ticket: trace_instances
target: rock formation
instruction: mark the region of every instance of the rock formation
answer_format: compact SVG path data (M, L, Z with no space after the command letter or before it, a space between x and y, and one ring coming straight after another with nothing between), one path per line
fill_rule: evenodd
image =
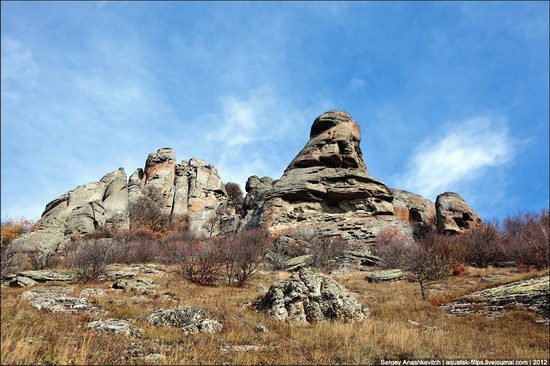
M224 227L228 230L236 226L236 219L224 216L228 200L224 185L216 169L205 161L195 158L176 164L176 154L174 149L162 148L147 157L144 169L139 168L127 179L123 168L105 175L100 181L82 185L66 193L47 204L44 212L33 231L13 242L13 249L20 251L29 251L54 252L61 251L73 236L88 234L107 224L113 224L122 228L128 228L129 224L128 206L139 199L143 195L154 191L158 205L168 214L187 214L191 223L191 228L198 236L209 236L218 234Z
M128 227L128 194L125 170L121 168L106 175L98 182L91 183L80 186L66 193L47 204L45 210L33 231L13 242L13 248L22 251L38 250L44 252L54 252L61 249L69 240L71 236L90 233L108 223L117 224L123 227Z
M361 134L359 126L348 113L340 111L330 111L316 118L311 128L310 139L302 150L289 165L280 179L275 182L268 178L250 177L246 185L247 195L244 206L246 213L240 228L263 226L276 233L287 232L301 228L313 228L326 235L339 235L349 240L370 241L384 228L391 226L412 237L414 224L429 225L435 215L435 209L432 202L412 193L400 190L392 190L375 178L369 175L365 165L360 147Z
M44 252L59 252L72 236L87 234L106 224L115 224L123 228L129 227L129 207L144 195L152 196L162 210L168 215L188 215L193 233L205 237L257 227L266 228L275 235L285 234L289 239L296 230L311 230L317 235L338 236L357 243L367 244L373 241L381 230L392 227L411 238L417 229L433 226L436 218L439 232L458 233L478 224L480 220L473 210L456 194L446 192L437 198L436 204L418 195L398 189L391 189L369 174L360 147L361 132L359 126L348 113L341 111L329 111L316 118L311 128L309 141L291 162L280 179L250 177L246 184L246 195L242 207L232 207L223 183L216 169L205 161L195 158L177 163L175 149L162 148L147 157L144 168L139 168L127 180L123 168L106 175L99 181L80 186L48 203L36 229L13 243L13 248L22 251L38 250ZM286 251L301 255L308 254L300 249L288 247ZM291 246L300 242L298 238L283 240Z
M481 221L477 214L467 205L462 197L455 193L451 192L446 192L439 195L436 200L437 223L438 231L441 233L458 233L481 224Z
M349 293L347 289L328 276L309 268L303 268L299 272L295 272L289 279L273 283L268 292L256 305L257 309L263 311L274 320L282 320L295 323L312 323L322 321L355 322L364 320L368 315L368 310L358 303Z

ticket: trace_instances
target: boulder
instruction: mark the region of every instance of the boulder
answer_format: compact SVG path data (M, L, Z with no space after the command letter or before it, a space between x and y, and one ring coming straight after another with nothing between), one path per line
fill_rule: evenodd
M184 334L196 333L200 332L207 333L216 333L221 331L223 327L220 323L214 320L204 318L204 314L202 310L184 306L179 306L177 307L157 310L150 315L147 320L150 324L158 326L166 326L180 328Z
M149 279L145 278L133 278L131 279L118 279L113 283L112 288L117 289L128 291L148 291L159 286L153 281Z
M274 319L296 323L312 323L322 321L348 322L363 321L368 315L368 309L359 304L350 294L348 290L329 277L313 269L304 268L297 272L293 273L289 279L272 284L267 294L256 303L256 308Z
M543 276L527 280L520 281L475 292L469 294L448 304L441 306L453 315L465 315L474 313L491 316L491 317L500 316L505 306L517 306L537 312L550 319L550 276Z
M20 287L18 288L25 287L34 286L37 282L32 279L27 277L23 277L17 276L12 279L8 283L10 287Z
M446 192L437 196L436 203L437 224L438 232L443 233L460 233L468 229L479 225L481 221L477 214L469 207L461 196L452 192Z

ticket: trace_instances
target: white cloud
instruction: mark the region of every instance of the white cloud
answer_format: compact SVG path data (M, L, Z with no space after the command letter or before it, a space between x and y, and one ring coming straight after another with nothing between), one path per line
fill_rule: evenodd
M398 186L433 199L436 195L445 191L460 190L464 183L471 182L490 169L505 165L510 162L514 154L514 144L508 133L508 130L503 120L493 116L483 116L456 122L437 140L428 140L419 145L409 161L406 172L396 178Z
M262 176L267 175L277 179L294 156L308 139L310 124L316 116L334 107L333 103L328 100L322 100L305 109L301 109L293 105L290 99L282 97L269 86L264 86L250 92L248 96L225 95L220 97L218 101L221 107L219 112L208 117L207 124L210 131L207 135L204 143L210 146L209 150L213 150L211 155L218 156L218 160L213 162L218 169L223 180L236 182L243 186L249 176L254 175ZM283 145L288 149L280 149Z
M350 85L353 90L359 90L364 89L365 85L365 81L359 78L355 77L354 76L350 82Z

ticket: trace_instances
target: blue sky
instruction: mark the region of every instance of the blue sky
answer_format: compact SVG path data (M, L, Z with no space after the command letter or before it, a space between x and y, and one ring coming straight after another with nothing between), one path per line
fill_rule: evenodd
M196 155L216 165L224 181L244 183L249 175L278 177L307 141L310 125L316 116L330 109L347 110L362 127L362 148L370 173L392 187L406 189L434 200L438 193L453 191L460 193L483 218L503 217L523 209L536 210L549 207L549 2L317 2L222 2L104 2L1 2L1 218L26 216L37 220L48 201L81 184L99 180L101 176L121 166L130 174L143 165L147 155L161 147L175 147L179 161Z

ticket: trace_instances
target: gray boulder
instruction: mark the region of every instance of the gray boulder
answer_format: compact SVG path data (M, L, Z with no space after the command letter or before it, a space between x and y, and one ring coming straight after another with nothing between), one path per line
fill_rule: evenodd
M184 306L173 307L175 308L164 309L160 309L152 313L147 319L150 324L158 326L166 326L180 328L184 334L196 333L200 332L207 333L216 333L221 331L223 327L218 321L204 318L204 314L202 310Z
M289 279L273 283L267 294L256 303L256 308L276 320L281 320L296 323L312 323L322 321L351 322L362 321L368 317L368 309L359 304L350 294L348 290L329 277L313 269L304 268L297 272L293 273Z

